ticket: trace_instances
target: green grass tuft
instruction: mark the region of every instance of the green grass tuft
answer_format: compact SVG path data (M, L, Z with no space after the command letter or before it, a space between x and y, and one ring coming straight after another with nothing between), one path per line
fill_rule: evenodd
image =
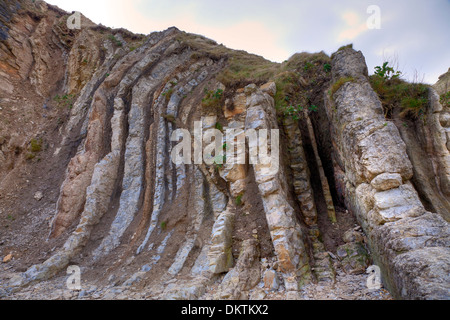
M241 206L242 204L242 198L244 194L242 194L244 193L240 194L236 197L235 202L237 206Z
M333 97L334 95L345 83L350 82L355 82L355 79L352 77L343 77L341 78L340 78L335 82L333 84L330 91L330 96Z
M122 47L123 45L124 44L113 35L112 34L108 36L108 38L114 45L118 47Z
M42 151L42 139L36 140L38 139L33 138L30 142L30 151L34 153L37 153Z
M446 93L441 95L440 98L440 103L445 107L450 108L450 91L449 91Z
M353 49L353 45L352 43L344 46L342 46L336 51L341 51L347 49Z
M205 88L204 91L205 96L202 100L202 106L206 109L219 109L221 106L224 99L224 90L220 89L215 90L217 91L209 90Z

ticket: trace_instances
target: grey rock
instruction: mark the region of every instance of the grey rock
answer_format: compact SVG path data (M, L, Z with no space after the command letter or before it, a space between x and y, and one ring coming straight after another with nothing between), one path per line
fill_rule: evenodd
M234 226L234 213L232 210L228 210L220 214L213 227L211 234L211 244L208 255L210 271L216 274L226 272L233 266L232 245L232 237Z

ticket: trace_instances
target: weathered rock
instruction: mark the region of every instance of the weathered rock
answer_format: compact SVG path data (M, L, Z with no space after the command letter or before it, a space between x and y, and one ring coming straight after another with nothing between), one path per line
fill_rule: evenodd
M374 195L374 210L379 216L376 218L379 224L383 224L387 222L395 221L407 217L413 217L421 215L425 212L424 208L418 197L417 193L411 185L405 184L398 188L376 193Z
M370 265L369 255L363 245L363 244L355 242L351 242L353 243L348 243L337 248L337 256L341 259L340 263L342 268L346 273L353 274L363 274Z
M197 300L203 296L206 291L206 287L208 283L208 279L201 278L192 282L188 282L174 283L169 284L162 295L162 299L167 300Z
M261 91L268 94L273 97L274 97L277 91L277 88L275 82L268 82L260 87Z
M371 183L372 187L373 187L379 191L385 191L391 189L398 188L402 183L402 178L400 174L396 173L392 174L388 173L383 173L374 178Z
M98 90L93 99L86 139L83 150L72 159L69 164L65 180L61 188L61 193L57 205L57 213L53 221L52 226L51 237L59 237L79 216L83 210L83 206L86 199L86 189L89 185L95 165L101 158L102 150L99 146L103 145L104 134L103 136L106 119L106 93L102 90Z
M246 295L248 299L248 291L252 289L260 282L261 276L259 261L260 250L258 242L254 239L243 241L240 255L235 267L229 272L227 274L220 285L218 291L216 298L219 299L225 299L230 300L241 299Z
M3 258L3 263L7 263L11 261L13 257L12 253L11 253L7 255Z
M34 198L35 200L40 201L42 200L44 196L42 192L40 191L39 191L35 193Z
M439 213L449 222L450 203L448 189L449 174L448 163L450 155L449 150L448 124L445 119L450 115L450 111L439 103L439 98L434 90L429 89L428 98L429 104L425 112L426 121L417 120L409 126L401 125L398 126L401 135L406 144L408 155L413 165L414 175L412 180L417 190L426 204L427 210Z
M268 270L264 273L264 277L263 279L265 288L271 291L275 291L279 289L279 284L277 275L276 271L272 270Z
M246 98L245 94L241 93L233 97L234 98L227 103L225 103L224 112L224 116L228 119L232 119L234 116L239 115L246 111L247 106L246 105Z
M344 233L343 237L343 241L347 243L356 242L360 242L360 243L364 242L364 237L360 232L353 230L355 229L351 229Z
M261 164L254 165L255 177L256 182L261 186L259 188L263 195L262 200L264 207L265 213L274 247L278 259L280 271L282 272L286 288L289 290L298 290L301 285L308 282L311 276L307 255L302 238L302 234L294 214L294 210L288 202L286 193L284 190L283 184L280 180L280 170L275 170L272 168L273 162L267 165ZM275 129L276 122L271 118L276 116L268 110L273 109L273 100L266 99L263 92L254 86L250 85L245 88L245 92L247 96L247 106L246 129Z
M433 87L439 95L440 95L444 94L450 90L450 67L449 70L445 73L440 76L439 77L438 81Z
M332 291L337 278L332 263L350 273L360 273L370 261L364 248L366 238L376 264L380 265L388 288L399 298L447 298L449 232L446 203L450 113L431 89L425 123L410 130L394 126L399 121L386 121L380 101L367 82L368 73L362 53L346 48L333 55L332 78L322 65L331 61L325 54L300 54L280 65L222 47L207 39L171 28L145 36L99 26L82 17L82 29L69 31L65 23L69 14L42 1L10 0L0 5L0 214L7 217L0 241L6 261L0 272L0 298L24 299L169 299L295 299L315 297L303 294L305 288L316 288L320 298ZM255 129L269 130L267 154L271 154L271 164L253 162L266 152L264 145L252 140L237 154L245 156L245 163L218 165L173 163L170 156L176 145L171 139L178 128L192 133L195 121L202 121L204 134L207 129L234 129L238 139ZM364 229L364 234L355 228L346 232L336 254L329 254L321 240L322 227L328 225L316 211L325 209L332 218L336 200L353 212ZM280 106L289 99L294 103L319 105L317 113L306 111L298 121L284 117ZM370 297L360 276L339 274L338 282L352 283L345 298ZM70 292L65 286L67 265L80 265L83 279L81 292ZM234 77L233 63L248 62L258 84L239 73L240 79ZM296 82L276 87L309 61L314 72L303 72ZM352 77L330 97L326 86L344 77ZM30 140L38 138L45 142L37 158L30 150ZM232 250L241 242L243 246L235 266ZM12 267L27 268L23 273L11 274ZM44 244L52 215L51 238ZM205 93L210 96L212 108L206 107ZM275 134L282 124L284 131L280 136ZM324 91L326 107L321 109ZM340 244L340 239L334 239L332 246ZM326 240L333 242L334 231ZM29 266L29 260L42 262ZM56 202L56 213L49 205ZM304 286L315 276L314 283ZM86 283L92 280L98 288Z
M234 226L234 212L228 210L220 214L213 227L211 235L211 244L208 255L210 268L210 271L216 274L226 272L233 267L232 244L232 237Z
M333 80L345 76L352 76L357 80L344 84L334 95L334 101L327 102L327 114L333 125L335 150L337 155L336 160L344 171L345 187L346 203L355 214L365 231L376 264L380 266L383 273L383 279L387 286L397 297L413 299L418 298L432 298L448 296L444 287L438 279L442 277L442 270L448 269L448 224L439 215L426 212L413 185L409 181L412 177L412 165L406 153L406 147L392 123L383 121L381 104L368 83L364 60L361 54L348 49L335 53L333 61ZM346 246L337 253L345 261L351 255ZM348 268L352 268L358 261L349 261ZM413 278L404 277L406 268L408 274L415 274ZM423 269L434 270L429 273L422 273ZM424 247L434 247L425 252ZM426 260L422 260L425 255L429 256ZM428 290L435 287L436 291ZM414 235L408 236L409 231ZM432 272L440 275L436 277Z
M398 271L395 278L396 284L400 291L400 296L406 299L412 297L416 299L446 300L450 298L449 273L450 258L449 248L439 247L431 247L431 248L415 250L400 255L396 257L393 263ZM440 279L438 282L433 279Z

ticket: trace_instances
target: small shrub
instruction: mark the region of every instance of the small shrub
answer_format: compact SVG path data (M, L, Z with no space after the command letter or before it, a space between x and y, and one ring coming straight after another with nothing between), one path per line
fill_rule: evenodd
M277 110L284 113L289 106L296 104L302 101L301 92L301 85L299 81L300 74L290 71L286 71L288 72L283 72L276 77L275 82L277 87L277 91L274 98L275 102L275 106Z
M71 94L65 94L61 96L57 95L56 95L53 100L57 103L58 107L62 107L71 109L73 106L75 99L75 95Z
M224 91L221 89L217 89L216 91L212 91L205 88L204 92L205 94L204 98L202 100L202 106L205 108L219 108L221 105L222 101L224 97Z
M226 162L226 154L222 155L224 156L219 155L215 156L214 161L214 167L216 172L223 168L223 167Z
M161 222L160 226L162 230L166 230L167 226L167 222L166 221L162 221L164 222Z
M450 91L446 93L441 95L440 98L440 103L445 107L450 108Z
M42 147L43 141L40 137L40 139L32 138L34 139L31 139L28 150L29 152L26 154L25 159L28 160L32 160L36 158L37 153L41 152L43 149L43 145Z
M370 83L373 89L378 95L382 103L386 118L392 118L392 113L395 108L401 108L400 116L415 119L424 118L426 108L428 104L428 86L420 83L408 83L396 76L396 72L393 73L394 76L389 76L392 71L383 75L383 72L375 74L370 77Z
M304 70L306 72L307 72L313 68L314 66L311 62L307 61L306 63L305 61Z
M240 193L242 194L240 194L236 197L235 202L237 206L241 206L242 204L242 198L244 194Z
M424 116L425 112L428 102L427 95L428 89L426 85L418 84L412 84L409 91L409 95L402 97L400 104L402 111L400 114L402 116L410 115L414 118L421 118Z
M218 121L215 125L215 129L220 130L218 131L223 131L223 127Z
M291 105L287 107L286 107L284 111L284 116L292 118L292 120L296 121L300 119L305 109L303 106L299 105L295 106ZM318 107L314 105L312 105L308 107L308 110L311 112L316 112L318 111Z
M353 44L347 44L349 45L342 46L337 50L340 51L347 49L353 49Z
M217 89L217 90L213 95L213 96L216 100L220 100L223 96L223 90L221 89Z
M284 111L284 115L291 118L295 121L299 120L304 109L301 105L293 106L292 105L287 107L286 107Z
M167 103L168 102L169 102L174 90L172 89L174 88L171 88L166 91L167 92L162 93L162 96L164 96Z
M332 68L330 64L326 63L324 66L324 71L328 73L330 72Z
M400 71L396 71L391 67L388 66L388 62L384 62L382 66L381 67L379 66L375 67L375 75L376 75L386 80L399 78L401 74L401 72Z
M196 61L202 58L203 56L204 58L204 55L198 52L195 52L191 54L190 59L194 61Z
M312 112L317 112L318 111L318 107L314 105L312 105L307 109Z
M42 139L36 140L38 139L33 138L30 143L30 151L34 153L37 153L42 151Z
M123 45L124 44L113 35L109 35L108 38L112 43L118 47L122 47Z

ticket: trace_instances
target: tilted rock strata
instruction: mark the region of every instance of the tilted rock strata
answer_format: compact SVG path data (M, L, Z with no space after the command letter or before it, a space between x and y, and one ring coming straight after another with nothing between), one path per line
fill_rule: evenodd
M334 230L324 227L323 218L340 218L333 196L341 197L363 227L376 263L380 265L387 287L399 298L448 298L449 229L445 217L445 199L448 195L448 111L439 104L436 94L430 89L429 125L425 129L430 152L435 154L431 162L437 188L417 184L412 178L422 171L415 160L408 160L411 149L395 125L384 118L380 102L367 81L368 70L361 53L346 48L333 56L333 81L352 76L331 98L324 86L317 89L318 94L326 93L326 111L334 150L319 150L320 141L316 141L317 124L307 120L307 129L314 154L307 154L299 122L282 116L275 104L281 89L271 78L223 81L237 53L200 36L189 35L174 28L144 36L98 26L83 17L81 30L67 30L65 23L69 14L41 1L10 1L0 4L0 98L15 106L31 104L39 116L28 131L6 123L13 134L0 137L0 175L0 191L15 188L14 177L22 177L19 170L39 163L26 160L30 139L38 136L49 140L41 154L54 161L41 161L40 169L56 165L52 182L41 177L39 172L28 173L40 190L31 192L32 204L50 210L53 218L31 212L29 221L36 221L37 232L30 232L26 223L16 231L32 242L46 242L45 259L38 253L26 263L26 271L15 274L0 290L0 296L7 297L25 287L61 274L71 264L80 264L84 272L97 281L112 286L144 288L153 299L200 299L206 296L218 299L244 299L263 296L262 287L271 292L283 291L288 298L295 298L307 283L336 281L330 246L321 237ZM172 162L171 156L176 144L172 139L178 128L193 134L197 123L202 123L201 134L213 129L224 133L233 128L238 140L252 130L268 130L268 153L279 166L261 163L189 164ZM336 240L337 250L353 252L350 257L339 257L344 268L361 273L370 260L361 249L364 235L351 233ZM429 201L437 213L428 212L422 202L424 190L430 190ZM322 163L321 152L332 152L333 164ZM319 208L315 194L324 194L325 210ZM334 174L338 195L333 195L329 174ZM256 142L251 141L239 155L247 156ZM191 139L191 146L205 147L208 143ZM311 165L319 169L319 177L312 176ZM308 83L302 76L300 94ZM55 202L45 198L53 192ZM54 119L46 116L54 108ZM214 295L207 290L216 285ZM361 255L363 262L354 265Z
M370 246L373 250L375 262L382 268L385 282L396 296L404 298L448 298L449 289L448 282L442 282L448 275L450 268L448 263L449 249L448 223L438 213L430 213L425 210L414 187L409 180L412 178L412 165L406 153L406 147L394 125L384 119L380 101L368 84L365 61L361 53L350 49L346 49L336 53L333 62L333 80L346 76L352 76L357 81L345 83L328 101L327 110L330 121L336 133L334 137L336 158L345 174L346 193L348 206L355 214L368 236ZM429 259L422 260L425 251Z

